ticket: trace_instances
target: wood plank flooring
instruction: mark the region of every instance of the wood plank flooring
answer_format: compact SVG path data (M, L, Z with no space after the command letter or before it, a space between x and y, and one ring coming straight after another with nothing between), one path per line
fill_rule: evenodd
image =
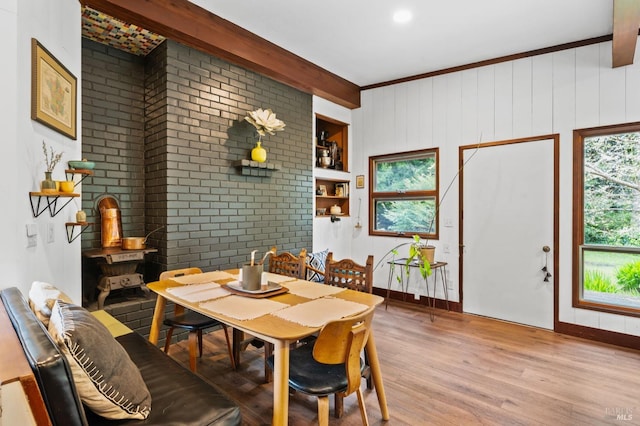
M382 421L375 391L364 390L370 424L375 425L623 425L640 424L640 351L593 342L547 331L465 314L437 310L435 321L431 322L426 308L391 301L387 309L381 305L374 316L374 328L391 418L389 422ZM198 372L241 406L244 426L270 424L272 412L272 385L263 383L263 351L250 346L242 355L242 362L237 372L231 370L222 333L217 331L206 336L203 356L198 362ZM297 393L290 396L289 425L316 425L316 399ZM345 415L340 420L333 417L332 397L330 425L361 425L355 394L345 399ZM188 368L188 354L186 340L171 346L171 355Z

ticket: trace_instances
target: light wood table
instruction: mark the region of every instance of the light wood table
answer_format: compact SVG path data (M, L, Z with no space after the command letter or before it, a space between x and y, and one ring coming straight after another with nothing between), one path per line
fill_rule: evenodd
M149 341L154 344L158 343L159 332L163 322L165 308L167 300L220 321L234 328L257 337L274 345L274 371L273 410L272 425L288 425L289 383L289 350L290 344L319 331L320 327L307 327L269 314L250 320L238 320L221 314L217 314L199 307L199 303L189 303L174 296L167 289L182 284L169 280L147 283L147 287L158 295L150 331ZM372 330L365 348L369 359L372 376L383 420L389 420L389 415L380 366L375 343L374 334ZM378 306L384 301L382 297L375 295L346 289L332 296L370 306ZM268 299L290 305L296 305L313 300L288 293L272 296ZM238 270L228 270L232 274L237 275ZM223 279L218 283L225 284Z

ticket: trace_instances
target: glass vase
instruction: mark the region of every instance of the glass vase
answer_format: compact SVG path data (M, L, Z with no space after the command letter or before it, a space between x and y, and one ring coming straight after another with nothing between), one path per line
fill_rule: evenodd
M252 149L251 154L251 159L254 161L262 163L266 161L267 155L266 150L262 147L261 146L261 142L257 140L256 146Z
M53 193L57 192L56 190L56 186L55 181L51 179L53 178L51 176L52 172L45 172L45 180L41 181L41 192L46 193Z

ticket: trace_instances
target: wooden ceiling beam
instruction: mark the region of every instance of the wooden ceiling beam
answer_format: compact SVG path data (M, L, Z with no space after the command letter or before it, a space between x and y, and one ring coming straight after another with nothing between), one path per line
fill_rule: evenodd
M636 0L613 0L613 33L612 56L612 67L618 67L633 64L634 57L640 25L640 1Z
M314 94L351 109L360 107L360 87L208 11L186 0L80 0L81 4L87 6L130 24L134 24L180 43L244 67L307 93Z

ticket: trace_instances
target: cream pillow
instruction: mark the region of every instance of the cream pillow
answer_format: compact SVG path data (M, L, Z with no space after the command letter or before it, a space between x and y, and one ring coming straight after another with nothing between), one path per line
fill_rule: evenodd
M47 327L49 323L49 319L51 315L51 311L54 305L55 301L59 299L72 304L72 300L63 292L58 289L54 286L46 282L34 281L29 292L29 303L30 307L33 311L38 319Z
M106 327L99 322L90 312L81 307L58 300L54 305L49 325L49 332L60 347L70 366L75 384L82 402L95 413L109 419L147 419L151 409L151 396L138 368L121 345L114 339Z

